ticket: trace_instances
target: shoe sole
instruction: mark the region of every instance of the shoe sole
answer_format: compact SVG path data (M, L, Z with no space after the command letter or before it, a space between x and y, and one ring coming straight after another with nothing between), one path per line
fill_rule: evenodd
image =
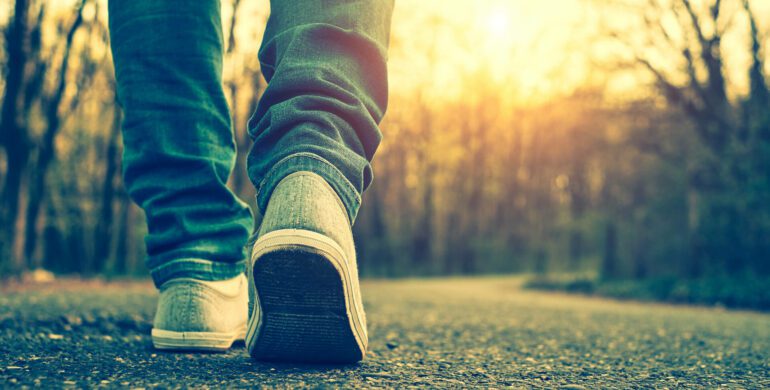
M237 331L228 333L206 332L177 332L153 328L151 334L154 347L160 350L191 351L218 352L226 351L232 347L233 343L239 340L244 340L245 336L245 327Z
M361 361L366 351L367 335L358 312L360 305L353 294L352 277L342 250L332 239L314 232L294 229L286 229L267 233L256 242L252 256L252 271L249 275L256 290L254 309L250 318L246 338L246 343L251 356L259 360L322 363L349 363Z

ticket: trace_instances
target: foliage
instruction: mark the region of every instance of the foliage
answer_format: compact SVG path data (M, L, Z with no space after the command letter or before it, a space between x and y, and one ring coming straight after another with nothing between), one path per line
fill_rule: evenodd
M608 24L596 23L596 37L563 54L566 63L576 53L595 58L583 82L536 99L520 95L527 76L514 67L502 73L495 53L478 67L451 63L448 58L468 58L478 44L459 28L452 33L424 34L425 42L394 27L390 64L407 64L412 77L398 81L411 87L394 89L382 130L385 137L373 163L376 177L354 227L363 275L386 276L524 272L589 272L601 275L601 281L573 281L567 288L578 291L695 302L719 302L755 308L767 301L752 288L770 273L770 104L767 79L767 16L752 10L758 1L728 0L641 0L586 3L588 9L607 13ZM3 77L3 114L0 120L0 276L42 266L60 272L124 274L142 272L144 217L128 198L120 180L120 110L115 101L104 0L71 1L67 7L42 0L16 0L4 28ZM251 144L244 127L264 87L255 51L264 19L247 11L241 1L225 2L225 88L231 106L239 157L229 184L241 198L253 204L254 190L245 173L245 154ZM611 88L614 80L632 75L633 87L621 91ZM410 22L448 32L435 18L415 19ZM553 77L557 85L572 67L565 64ZM647 280L637 284L613 280ZM452 85L439 75L449 73ZM605 48L600 56L593 46ZM242 23L245 16L257 23ZM530 56L527 49L515 55Z
M749 273L738 275L717 275L692 279L684 279L674 276L641 279L605 280L588 277L545 277L533 278L526 283L527 288L550 291L559 291L616 298L649 301L660 301L684 304L695 304L759 310L770 310L770 293L767 288L770 283L770 277L762 277Z

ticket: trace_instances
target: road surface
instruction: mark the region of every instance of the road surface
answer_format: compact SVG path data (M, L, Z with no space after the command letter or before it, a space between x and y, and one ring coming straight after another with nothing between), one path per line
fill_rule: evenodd
M624 302L521 290L521 278L475 278L386 281L366 281L363 286L370 328L370 352L362 364L343 366L300 366L257 362L250 359L242 345L225 354L190 354L153 351L149 334L157 294L148 282L58 281L48 285L0 287L0 386L173 388L178 387L250 387L261 384L270 387L493 387L578 389L582 388L679 387L770 388L770 314L718 309Z

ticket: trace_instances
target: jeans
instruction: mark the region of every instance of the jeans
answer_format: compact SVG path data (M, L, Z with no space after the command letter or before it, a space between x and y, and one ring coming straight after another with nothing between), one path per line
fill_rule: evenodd
M156 286L176 277L219 280L235 277L245 270L245 248L253 223L251 211L225 186L235 164L235 146L229 110L222 86L223 41L219 0L109 0L109 27L119 102L124 111L123 134L123 179L129 195L145 211L147 222L147 264ZM248 176L257 189L257 205L263 213L274 187L284 176L297 171L310 171L320 175L333 187L346 207L351 224L355 219L363 192L372 181L371 160L382 137L378 126L387 106L386 58L393 0L272 0L270 15L258 57L268 86L247 126L254 143L247 160Z

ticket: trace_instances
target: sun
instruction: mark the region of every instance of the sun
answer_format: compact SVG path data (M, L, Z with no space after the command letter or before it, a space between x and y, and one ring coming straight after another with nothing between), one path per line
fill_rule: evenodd
M510 35L511 26L511 22L510 18L508 14L499 10L490 13L487 17L485 21L485 27L490 35L494 36L499 37Z

